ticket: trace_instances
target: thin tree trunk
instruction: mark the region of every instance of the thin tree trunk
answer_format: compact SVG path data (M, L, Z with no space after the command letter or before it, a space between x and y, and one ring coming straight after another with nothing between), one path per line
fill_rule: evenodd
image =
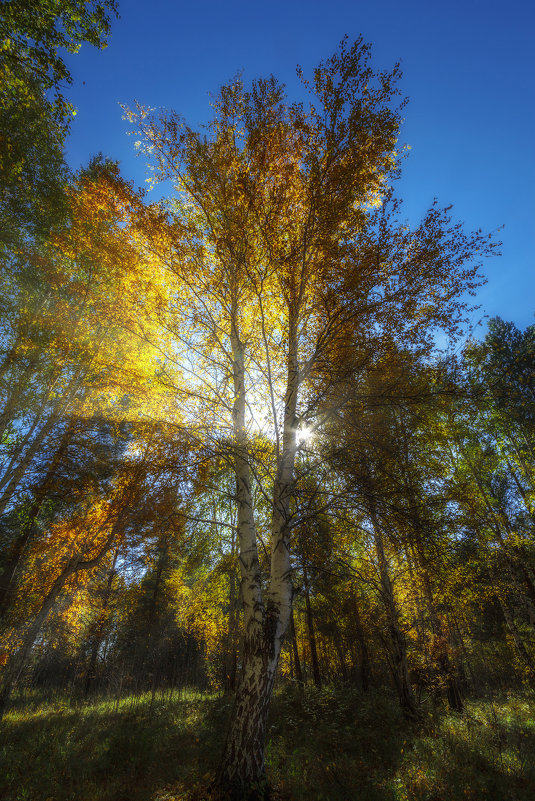
M313 616L310 601L310 592L308 574L304 560L303 562L303 570L304 586L306 613L308 636L312 667L312 671L314 683L317 687L321 687L322 682L317 651L316 640Z
M356 595L354 593L352 598L353 604L353 619L355 628L355 632L359 648L361 661L360 664L360 679L363 692L367 692L369 688L371 672L370 665L369 654L360 616Z
M53 583L51 588L45 597L38 612L28 627L20 645L8 658L3 670L0 682L0 720L1 720L12 692L22 674L35 641L43 625L70 576L74 573L88 570L97 566L109 551L114 541L119 521L117 521L95 557L84 559L82 555L70 559Z
M17 538L11 545L7 564L1 577L0 590L0 620L5 616L10 607L16 584L15 580L25 551L34 534L38 515L45 500L48 491L56 475L57 470L64 456L72 437L76 422L72 419L61 439L44 478L40 486L36 491L34 500L30 507L27 517Z
M36 352L31 356L21 375L7 398L2 412L0 415L0 442L6 430L16 415L17 411L18 401L27 385L32 372L38 361L38 356ZM5 361L9 364L9 360Z
M446 697L451 710L462 713L464 709L464 705L454 665L449 654L449 645L448 638L444 630L443 622L437 610L434 597L427 559L419 533L416 536L416 551L422 578L424 594L427 604L434 642L436 646L434 655L437 668L446 689Z
M333 633L333 639L334 645L338 658L340 668L340 672L343 683L347 684L349 679L345 655L345 651L340 631L337 625L335 623L335 630Z
M293 610L292 611L290 621L290 634L292 642L293 659L294 663L295 678L299 684L303 685L303 675L301 665L297 640L294 617Z
M498 595L498 599L502 609L507 626L510 632L519 658L525 667L530 677L531 683L535 684L535 667L532 658L527 649L509 608L507 602Z
M92 642L90 657L84 681L83 694L86 699L89 694L90 689L96 678L96 665L98 654L103 638L104 629L106 620L106 613L110 598L112 585L115 574L115 568L119 553L119 548L117 548L114 554L112 564L109 571L101 607L99 614L95 631Z
M54 403L51 413L32 439L28 441L28 446L22 455L18 453L21 457L17 464L14 457L0 481L0 489L2 493L0 497L0 515L6 509L33 459L48 435L65 411L75 394L83 377L85 368L79 368L69 381L64 394ZM39 418L38 417L31 429L32 433Z
M378 559L381 585L381 591L387 617L389 635L392 648L392 670L401 708L408 717L414 717L416 713L416 704L409 680L406 644L405 639L399 624L399 616L389 572L383 544L381 530L377 519L373 515L372 520L375 546Z

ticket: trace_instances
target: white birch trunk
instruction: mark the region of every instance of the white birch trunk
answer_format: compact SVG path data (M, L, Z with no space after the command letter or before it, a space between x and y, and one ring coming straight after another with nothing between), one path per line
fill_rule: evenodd
M296 446L295 420L299 377L297 363L295 337L291 339L281 455L274 486L272 520L272 539L270 579L266 605L263 601L250 482L250 470L247 456L245 430L245 380L243 350L238 338L234 335L232 343L234 361L233 368L235 399L233 412L236 443L235 463L238 511L238 530L244 611L244 639L242 671L225 747L218 774L218 783L234 798L246 798L253 791L261 795L266 789L264 758L267 718L283 639L290 621L292 594L289 547L289 519Z

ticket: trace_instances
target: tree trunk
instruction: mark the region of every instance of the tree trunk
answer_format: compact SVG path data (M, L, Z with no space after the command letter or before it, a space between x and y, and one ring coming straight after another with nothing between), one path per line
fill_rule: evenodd
M227 643L223 660L224 666L224 688L226 693L234 693L236 688L237 670L237 654L239 634L239 610L238 606L239 600L237 596L237 584L234 566L232 564L229 574L229 612L227 636ZM233 537L232 542L231 555L235 558L235 538Z
M238 308L234 307L231 337L234 392L233 421L235 440L234 466L235 470L239 552L239 559L242 581L241 590L244 613L244 639L242 672L225 745L217 776L218 785L233 799L267 796L264 757L267 719L282 642L290 621L292 602L291 567L289 553L289 533L290 507L296 446L296 409L299 374L297 362L297 326L290 324L287 386L286 385L282 446L273 488L270 579L265 604L263 599L254 512L254 504L250 486L250 470L245 420L245 384L244 347L238 336Z
M460 713L464 712L464 705L454 665L450 657L450 646L449 639L444 629L443 621L437 609L431 581L428 562L419 533L416 533L416 551L423 582L424 594L427 604L435 646L435 664L446 690L446 696L450 709Z
M295 677L298 683L302 685L304 683L298 647L295 625L293 610L292 611L290 621L290 634L292 642L292 648L294 665Z
M75 395L86 372L85 368L81 367L76 371L67 384L63 393L54 403L48 417L34 436L33 435L41 416L40 412L25 438L25 450L14 455L0 481L0 514L4 512L11 501L28 468L48 435L60 419Z
M109 571L100 611L98 616L96 628L92 642L90 657L84 681L83 694L86 699L88 695L96 677L96 665L98 654L103 638L104 629L106 620L106 613L111 594L112 585L115 574L115 569L117 560L119 553L119 548L117 548L114 554L112 564Z
M416 716L416 704L409 680L406 646L405 639L399 624L399 617L383 544L381 530L377 519L373 515L372 520L375 546L379 565L381 592L386 611L392 654L392 671L400 705L406 716L410 718Z
M353 618L355 626L355 632L360 652L361 661L360 666L360 675L361 685L363 692L368 692L370 681L370 663L368 650L361 621L356 595L353 593Z
M233 420L235 439L234 467L236 479L237 526L242 597L244 613L244 634L242 671L217 778L218 784L233 798L245 797L254 786L264 782L264 752L267 715L278 657L273 644L266 641L265 623L266 615L262 594L260 570L258 555L253 500L250 485L250 473L245 422L245 382L244 349L238 335L237 326L233 326L232 336L234 397ZM234 321L239 317L235 312Z
M38 362L38 355L35 351L30 357L20 376L15 385L6 399L2 413L0 415L0 440L1 442L6 430L16 416L17 412L18 403L25 390L31 376L31 374ZM3 367L9 366L10 361L15 360L8 355L4 363Z
M518 657L525 667L530 677L531 684L535 685L535 668L533 660L526 647L520 632L517 627L507 602L498 595L498 599L500 603L506 622L514 642Z
M64 582L60 576L46 597L38 613L30 625L18 649L9 656L3 669L0 681L0 722L3 717L13 691L26 665L27 660L35 641L63 586Z
M321 687L322 682L317 651L316 640L313 617L310 601L309 583L307 569L303 561L303 570L306 612L307 626L310 651L311 655L312 671L314 683L317 687Z
M261 798L267 794L265 775L264 754L267 720L280 650L273 641L269 645L270 632L265 632L265 636L244 636L244 664L235 702L224 752L224 759L220 767L218 779L221 786L230 794L231 798L239 799L257 796Z
M0 720L1 720L13 691L25 667L29 655L36 639L43 625L70 576L74 573L89 570L98 565L111 548L116 534L116 526L114 526L95 557L85 560L82 554L69 560L61 572L54 581L51 588L45 597L38 612L28 627L20 645L8 658L1 675L0 684Z
M46 475L35 493L35 497L28 512L27 518L23 524L20 533L11 545L7 564L0 580L0 620L5 616L11 605L16 588L16 578L24 552L35 533L37 518L63 458L71 441L75 427L75 419L71 420L61 439L48 468Z
M62 571L53 583L51 588L45 597L37 614L28 627L20 645L8 658L1 676L0 689L0 720L1 720L12 692L18 681L26 664L29 655L36 639L43 625L61 592L67 580L72 573L76 572L77 566L75 562L70 562Z

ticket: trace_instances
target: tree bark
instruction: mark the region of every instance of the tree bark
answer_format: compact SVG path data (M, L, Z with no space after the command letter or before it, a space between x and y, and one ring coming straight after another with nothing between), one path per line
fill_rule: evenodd
M297 360L297 327L290 323L287 385L285 395L282 447L273 488L270 578L264 603L258 554L253 501L250 485L250 471L245 423L245 382L244 347L238 335L238 326L234 321L231 336L234 392L233 419L235 442L235 464L239 554L244 621L243 666L227 737L217 775L217 783L233 799L267 796L264 759L267 718L283 639L289 624L292 605L291 567L289 553L289 525L293 475L296 447L296 410L299 375ZM238 319L236 307L233 311L233 321Z
M251 788L264 782L264 750L267 714L277 662L273 643L267 640L268 634L265 630L266 612L263 601L250 478L245 421L245 380L244 347L239 338L237 326L233 325L231 340L233 356L233 377L234 389L233 422L235 440L234 463L236 482L237 526L241 580L241 592L244 611L244 634L242 672L232 713L227 737L218 772L218 784L234 798L244 797ZM267 659L266 649L272 654L271 660ZM237 310L232 319L237 320Z
M239 615L238 602L236 588L236 576L232 565L229 575L229 612L227 638L227 645L225 650L224 663L224 687L226 692L233 693L236 688L238 633ZM233 553L235 544L233 540L232 548Z
M464 705L455 667L450 657L450 646L449 639L444 629L444 625L436 606L430 575L428 562L419 532L416 535L416 551L423 582L424 595L427 604L435 646L435 664L446 690L446 697L450 709L460 713L464 712Z
M369 688L371 671L370 670L370 663L368 650L360 616L356 595L354 593L352 598L353 604L353 617L356 637L359 647L361 660L360 667L360 673L361 687L363 692L367 692Z
M507 626L510 632L519 658L525 667L530 679L531 684L535 685L535 666L532 658L527 649L520 632L517 627L507 601L502 598L498 593L498 599L502 609Z
M312 611L310 601L310 595L308 575L305 563L303 561L303 572L306 612L308 636L312 667L312 671L314 683L317 687L321 687L322 682L317 651L315 631Z
M399 616L388 568L380 526L373 514L372 522L376 552L378 559L380 576L381 590L386 613L392 652L392 671L400 705L406 716L410 718L416 716L416 705L410 684L409 678L406 645L405 639L399 624Z
M117 548L114 554L112 564L109 571L101 606L94 634L92 640L90 657L84 681L83 694L86 699L89 694L90 690L96 678L96 666L98 654L103 638L104 629L106 620L106 613L110 598L116 564L119 553L119 548Z
M294 666L295 679L296 679L298 683L302 685L304 683L298 647L295 625L293 610L292 611L290 621L290 632L292 643L292 647Z

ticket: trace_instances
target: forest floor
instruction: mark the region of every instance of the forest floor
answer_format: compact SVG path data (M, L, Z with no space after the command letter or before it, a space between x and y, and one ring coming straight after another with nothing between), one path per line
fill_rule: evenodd
M287 687L278 692L274 701L267 755L269 778L277 789L275 797L292 801L531 801L535 798L535 698L530 694L467 702L465 715L451 714L442 707L423 706L422 720L412 724L404 720L393 698L381 691L362 695L354 691ZM205 797L201 788L208 786L222 744L230 703L229 699L188 692L178 696L125 698L121 702L103 701L76 706L60 700L46 703L35 698L17 700L4 720L0 734L0 800L5 801L180 801L194 797L198 801Z

